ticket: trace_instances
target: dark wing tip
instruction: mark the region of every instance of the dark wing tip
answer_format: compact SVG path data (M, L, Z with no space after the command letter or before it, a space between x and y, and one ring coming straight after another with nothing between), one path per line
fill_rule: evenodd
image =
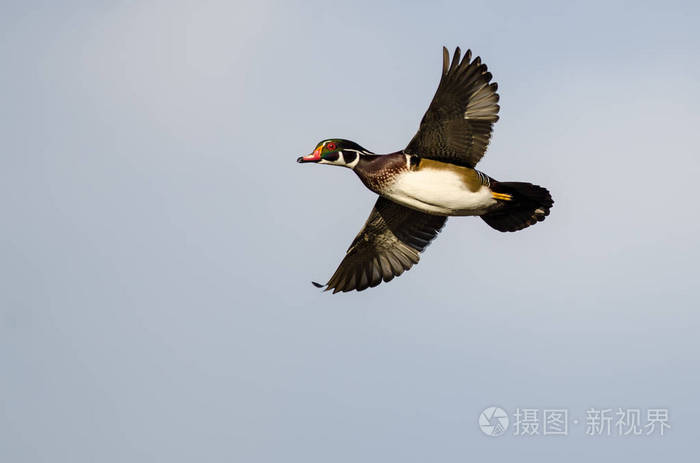
M444 75L448 72L449 62L449 53L448 49L444 46L443 47L443 67L442 74Z
M317 288L322 288L325 286L321 284L314 281L310 282Z
M458 67L460 63L461 53L460 47L456 47L455 51L452 58L452 62L449 69L451 71L457 68Z

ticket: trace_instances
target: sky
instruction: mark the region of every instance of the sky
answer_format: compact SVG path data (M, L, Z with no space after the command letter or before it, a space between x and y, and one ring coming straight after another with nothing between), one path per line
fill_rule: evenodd
M700 8L696 2L456 2L4 1L0 11L0 462L167 462L546 461L689 461L695 456L700 403L698 262L700 225L695 186L699 176ZM442 46L470 48L485 61L499 84L501 114L480 169L501 181L529 181L549 188L556 202L546 222L516 233L498 233L476 218L452 218L415 268L390 283L363 292L333 295L316 290L309 281L327 281L376 200L349 170L294 162L324 138L346 137L379 154L402 149L412 137L440 79ZM587 420L597 410L640 410L642 426L651 410L666 410L670 428L647 435L591 435ZM488 436L478 423L480 413L492 405L504 409L511 424L502 436ZM567 435L544 435L544 410L567 410ZM538 435L518 435L517 410L538 410Z

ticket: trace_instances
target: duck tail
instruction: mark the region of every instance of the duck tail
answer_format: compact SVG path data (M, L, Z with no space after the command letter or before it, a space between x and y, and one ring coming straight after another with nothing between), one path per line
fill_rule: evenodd
M544 220L549 214L554 202L548 190L543 187L523 182L498 182L492 180L490 187L501 206L480 216L491 227L502 232L510 232L517 231Z

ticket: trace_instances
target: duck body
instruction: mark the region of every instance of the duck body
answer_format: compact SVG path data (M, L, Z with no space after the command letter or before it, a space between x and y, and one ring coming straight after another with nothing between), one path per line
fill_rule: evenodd
M481 215L500 206L490 187L491 178L475 169L398 152L393 154L383 155L361 156L357 165L353 169L368 188L376 193L397 203L415 210L429 214L445 216L468 216Z

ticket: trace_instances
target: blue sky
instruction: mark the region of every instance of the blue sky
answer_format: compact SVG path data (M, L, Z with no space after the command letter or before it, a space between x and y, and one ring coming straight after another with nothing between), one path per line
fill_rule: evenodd
M469 461L492 457L500 461L688 460L694 450L699 404L697 268L700 221L696 199L700 80L698 6L692 2L128 2L5 2L0 8L0 209L0 461ZM514 234L500 234L474 218L453 218L414 269L390 283L358 294L322 295L308 282L328 279L370 211L374 198L348 170L293 162L325 137L347 137L380 154L403 148L415 132L439 80L442 46L470 48L484 59L499 85L502 115L480 169L499 180L528 181L549 187L557 203L544 223ZM476 423L480 412L493 404L512 412L517 408L564 408L583 422L589 408L668 408L671 428L665 436L586 436L584 424L570 425L569 436L484 436Z

